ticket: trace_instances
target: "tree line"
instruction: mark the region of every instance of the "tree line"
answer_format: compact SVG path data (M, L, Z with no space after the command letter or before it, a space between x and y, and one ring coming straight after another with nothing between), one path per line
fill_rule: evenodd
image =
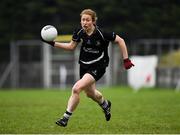
M40 31L43 26L49 24L54 25L58 30L60 34L72 34L74 29L80 22L80 17L79 15L82 10L86 8L91 8L97 12L98 18L97 25L104 28L105 30L109 30L113 31L117 33L127 40L130 40L138 38L179 38L180 34L179 27L180 29L180 1L178 0L112 0L48 0L1 0L0 9L1 9L0 16L0 46L7 45L10 41L14 40L27 39L39 39L40 35Z

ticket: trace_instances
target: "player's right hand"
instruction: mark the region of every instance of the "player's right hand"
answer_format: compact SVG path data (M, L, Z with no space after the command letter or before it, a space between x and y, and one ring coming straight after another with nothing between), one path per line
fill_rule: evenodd
M133 66L134 66L134 65L129 58L125 58L127 59L124 59L124 68L128 70L129 69Z
M41 38L42 42L44 42L54 47L55 43L54 41L45 41L45 40Z

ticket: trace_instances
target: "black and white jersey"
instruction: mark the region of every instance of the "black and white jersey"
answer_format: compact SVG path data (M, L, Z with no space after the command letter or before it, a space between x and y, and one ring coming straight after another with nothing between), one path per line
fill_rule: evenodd
M97 26L94 31L90 36L86 34L86 32L81 28L78 29L73 32L73 35L72 40L76 42L78 42L82 41L82 45L80 50L79 63L83 66L99 66L104 67L108 66L109 61L108 50L108 46L110 41L114 41L116 36L117 35L113 32L109 32L109 33L101 31Z

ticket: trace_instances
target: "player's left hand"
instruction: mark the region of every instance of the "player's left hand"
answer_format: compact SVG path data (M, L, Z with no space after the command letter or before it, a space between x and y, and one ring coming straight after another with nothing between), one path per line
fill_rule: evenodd
M41 41L46 43L54 47L55 46L55 42L53 41L46 41L42 38L41 37Z
M124 59L123 63L124 61L124 68L128 70L129 69L133 66L134 66L134 65L129 58L125 58L127 59Z

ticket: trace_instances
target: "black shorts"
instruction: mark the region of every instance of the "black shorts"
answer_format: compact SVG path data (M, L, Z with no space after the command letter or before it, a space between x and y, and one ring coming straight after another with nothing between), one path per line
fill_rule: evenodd
M84 74L88 73L92 75L97 82L104 74L106 70L106 67L99 68L95 67L86 67L80 66L80 73L79 71L80 75L80 79L81 78L85 75Z

